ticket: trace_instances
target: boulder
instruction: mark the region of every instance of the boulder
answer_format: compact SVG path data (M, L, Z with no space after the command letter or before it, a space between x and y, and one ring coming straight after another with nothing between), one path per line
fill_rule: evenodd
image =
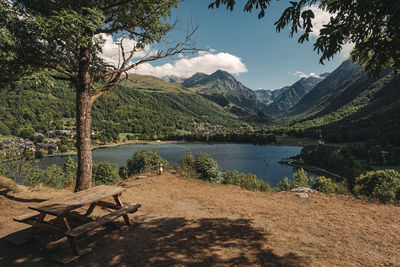
M295 188L290 190L290 192L305 193L317 193L319 192L315 190L310 188L302 187L298 187L300 188Z

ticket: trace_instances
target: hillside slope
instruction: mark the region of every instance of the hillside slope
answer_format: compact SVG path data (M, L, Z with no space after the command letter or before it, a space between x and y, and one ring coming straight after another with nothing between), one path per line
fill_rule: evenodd
M400 111L399 98L400 100L400 75L396 75L389 69L384 70L379 78L375 79L369 78L362 68L351 62L346 61L324 80L322 81L296 105L290 110L286 116L287 120L292 121L292 127L296 129L307 129L312 132L315 129L323 129L323 137L326 141L333 142L353 142L366 141L370 139L387 144L400 145L400 137L397 136L400 129L400 120L398 115Z
M91 247L92 251L75 261L72 265L91 266L115 265L122 266L305 266L398 266L400 262L400 208L395 206L370 203L355 200L351 198L321 194L310 194L308 199L301 199L294 193L266 193L250 192L236 187L211 184L166 174L160 176L147 174L141 179L131 178L120 183L126 190L121 197L123 203L142 203L139 212L129 216L136 222L132 228L111 227L106 233L95 234L80 246ZM43 232L36 233L27 243L17 246L7 242L4 237L28 226L15 222L11 218L28 211L29 201L62 195L67 191L41 188L20 193L14 196L27 202L0 198L0 256L1 266L11 266L19 263L28 266L47 266L52 265L50 258L54 251L70 252L66 239L54 242L55 237ZM95 208L94 217L106 213L101 208ZM116 225L121 226L123 221L121 218Z
M111 92L103 96L95 102L92 113L94 130L115 129L119 132L132 132L147 135L157 134L162 135L167 135L179 130L188 130L196 122L208 122L212 124L220 124L228 126L242 124L235 115L229 113L213 102L193 93L178 83L168 83L152 76L140 75L131 75L128 80L123 81ZM0 122L10 129L13 134L17 134L19 127L31 126L38 130L58 129L65 127L73 127L75 120L75 91L65 83L57 82L51 85L40 85L36 86L26 83L11 84L0 89L2 96L0 100Z

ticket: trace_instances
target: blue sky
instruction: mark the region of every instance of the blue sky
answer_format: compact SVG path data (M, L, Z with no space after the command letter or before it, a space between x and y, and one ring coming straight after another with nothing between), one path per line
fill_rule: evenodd
M289 33L287 29L279 33L276 32L274 24L282 12L289 4L287 0L273 1L268 9L264 18L260 20L257 17L257 10L252 13L243 12L243 1L237 1L237 7L233 12L229 11L223 6L218 9L208 9L208 5L212 0L186 0L181 2L179 7L173 10L173 17L180 20L180 27L169 35L169 40L182 40L185 35L186 26L191 22L198 24L199 28L195 35L196 48L211 50L188 58L178 57L174 60L162 60L144 64L135 71L141 74L151 74L156 76L173 75L188 77L197 72L211 73L218 69L222 69L234 74L236 78L246 86L252 89L269 89L274 90L293 83L302 77L312 73L317 74L333 71L347 57L346 53L339 54L323 65L319 64L319 56L313 49L313 44L318 33L307 42L299 44L296 37L289 39ZM329 13L322 12L315 12L316 18L316 33L325 20L329 20Z

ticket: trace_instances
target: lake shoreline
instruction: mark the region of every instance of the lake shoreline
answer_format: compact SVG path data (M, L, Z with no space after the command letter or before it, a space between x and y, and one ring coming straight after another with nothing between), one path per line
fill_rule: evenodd
M284 142L280 141L276 143L266 144L262 144L242 142L218 142L196 141L174 140L160 140L156 141L138 140L132 140L128 141L114 143L110 143L99 145L95 145L91 147L92 152L97 149L107 148L111 147L115 147L132 144L143 144L147 145L168 144L175 144L173 143L182 144L248 144L264 146L288 146L303 147L310 144L303 144L296 142ZM43 155L43 157L65 157L77 155L77 151L72 151L68 152L50 155Z

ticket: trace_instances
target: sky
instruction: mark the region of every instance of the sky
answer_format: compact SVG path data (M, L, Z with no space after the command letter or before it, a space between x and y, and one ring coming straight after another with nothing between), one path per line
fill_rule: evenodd
M259 20L256 11L249 13L243 11L244 1L237 1L236 9L232 12L222 6L218 9L208 9L208 5L213 0L186 0L181 2L178 8L172 11L172 19L178 19L180 23L176 29L169 34L168 40L172 41L184 39L188 25L198 25L198 29L193 38L196 48L206 50L194 55L176 57L172 59L164 59L140 65L134 72L140 74L148 74L160 77L171 75L187 78L197 72L201 72L209 74L221 69L233 74L235 78L251 89L266 89L275 90L294 83L302 77L315 76L325 72L330 72L339 66L342 61L348 58L351 45L346 45L343 50L332 59L323 65L319 63L320 56L313 49L313 44L323 24L329 21L329 14L312 6L315 15L314 30L309 42L301 44L297 43L298 35L291 38L287 29L277 33L274 24L282 12L289 5L288 0L272 1L263 19ZM106 41L103 52L106 57L110 55L115 47L115 39L105 37ZM145 50L136 56L142 56L154 53L157 46L146 46Z

